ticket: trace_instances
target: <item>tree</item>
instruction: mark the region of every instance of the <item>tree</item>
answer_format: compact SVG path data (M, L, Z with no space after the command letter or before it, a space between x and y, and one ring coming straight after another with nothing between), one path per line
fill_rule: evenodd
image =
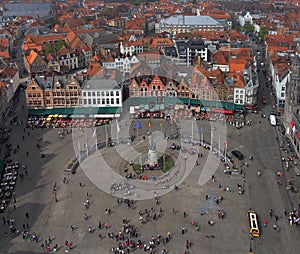
M244 28L247 33L251 33L254 32L254 26L248 21L246 21L244 27Z
M267 31L266 27L262 27L259 32L258 35L258 36L262 41L264 38L265 34L268 34L268 29Z
M54 44L52 43L48 43L45 48L45 52L48 53L53 53L55 49Z
M54 43L48 43L45 48L45 52L48 53L54 53L55 51L59 51L63 46L68 47L68 45L64 40L60 39L58 42Z
M56 51L59 51L64 45L67 49L68 47L68 45L64 40L60 39L56 44L55 49L56 47Z

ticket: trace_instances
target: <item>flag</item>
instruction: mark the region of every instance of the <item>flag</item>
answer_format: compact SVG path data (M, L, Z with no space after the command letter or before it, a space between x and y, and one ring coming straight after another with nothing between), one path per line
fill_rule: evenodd
M295 124L292 129L293 133L295 134L297 130L296 129Z
M295 125L294 121L293 120L290 122L290 126L293 128Z
M300 136L300 132L297 132L296 135L296 136L299 140Z
M149 119L148 124L148 129L152 128L151 127L151 121Z
M120 127L118 121L119 120L116 120L117 126L117 130L118 134L120 131Z
M96 128L94 128L92 136L93 137L97 136L96 135Z
M137 120L136 123L136 128L138 129L142 129L142 128L141 124L139 120Z

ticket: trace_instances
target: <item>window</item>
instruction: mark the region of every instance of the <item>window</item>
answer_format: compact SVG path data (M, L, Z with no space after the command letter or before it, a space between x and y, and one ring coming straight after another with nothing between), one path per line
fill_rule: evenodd
M116 96L119 96L119 91L116 91Z
M101 101L99 97L97 100L97 104L100 105Z
M120 104L120 99L118 98L116 98L116 104Z
M88 92L88 96L90 97L91 96L91 92Z
M109 105L109 98L106 99L106 104Z
M114 96L114 92L112 90L110 93L110 96Z
M105 105L105 100L106 99L102 98L102 104Z
M101 96L104 96L104 91L102 91L101 94Z
M91 99L88 99L88 104L91 105Z
M114 104L114 98L111 98L111 104Z
M95 92L92 92L92 96L95 97Z
M106 92L106 96L109 96L109 92L107 90Z
M87 102L87 99L84 99L84 103L86 106Z
M69 96L69 92L66 92L66 96Z
M93 103L95 106L96 102L96 99L93 99Z
M99 98L100 96L100 92L98 90L97 95Z
M83 96L86 96L86 92L83 92Z

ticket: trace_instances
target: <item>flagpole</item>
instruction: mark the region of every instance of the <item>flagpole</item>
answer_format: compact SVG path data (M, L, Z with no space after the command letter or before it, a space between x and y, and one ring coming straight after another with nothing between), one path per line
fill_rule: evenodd
M86 144L87 156L89 155L88 142L88 140L86 140Z
M193 141L193 119L192 121L192 143Z
M117 144L119 144L119 133L118 135L120 128L119 130L119 125L118 120L116 120L117 126Z
M213 150L213 129L211 127L211 150Z
M220 155L220 151L221 147L220 140L220 133L218 134L219 136L219 145L218 149L219 151L219 157Z
M81 162L81 158L80 145L80 141L78 137L77 144L78 152L78 156L79 164Z
M225 141L225 165L227 162L227 145L228 147L227 138Z
M98 150L98 146L97 135L97 131L96 133L96 140L95 138L96 151ZM95 126L95 128L96 128L96 127Z
M105 135L106 147L108 147L108 136L107 131L108 133L107 126L107 122L105 125Z

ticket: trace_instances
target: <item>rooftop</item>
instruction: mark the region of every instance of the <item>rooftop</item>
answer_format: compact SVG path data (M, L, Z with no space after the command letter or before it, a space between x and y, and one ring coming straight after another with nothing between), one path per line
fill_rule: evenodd
M49 14L51 10L51 5L48 3L15 3L13 4L5 4L4 7L3 16L41 16L39 17L45 16Z
M164 19L163 18L160 22L161 24L172 25L208 25L212 26L221 25L219 22L212 18L208 16L192 16L177 15Z
M95 78L96 79L92 79L84 81L83 85L83 89L85 90L92 89L96 89L100 90L101 89L118 89L120 88L118 84L115 80L111 80Z

